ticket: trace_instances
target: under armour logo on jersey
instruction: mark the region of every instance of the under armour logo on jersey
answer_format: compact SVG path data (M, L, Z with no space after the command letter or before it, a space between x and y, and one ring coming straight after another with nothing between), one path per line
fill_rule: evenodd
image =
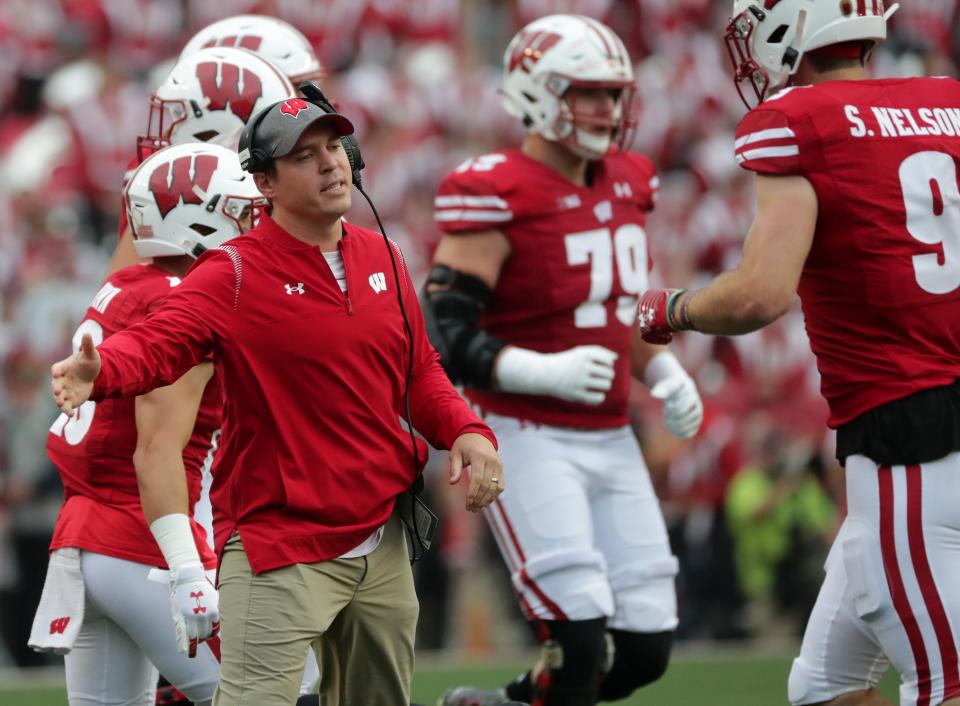
M64 634L65 631L71 619L70 617L59 617L50 622L50 634Z
M180 277L172 276L168 276L166 277L168 280L171 288L175 287L180 285L182 281Z
M204 595L203 591L197 591L195 592L190 592L190 597L196 600L197 605L193 609L194 614L206 613L208 607L201 605L201 599Z
M627 199L633 196L632 188L629 182L615 182L613 185L614 192L618 199Z
M559 198L558 200L560 209L569 210L581 207L581 200L579 194L571 194Z
M305 293L304 283L298 282L296 286L289 284L284 285L287 295L292 295L295 293L302 295Z
M387 289L385 276L383 272L378 272L371 275L368 279L370 285L377 294Z
M608 199L597 204L594 208L594 214L600 223L604 223L611 220L613 216L612 209L612 204Z

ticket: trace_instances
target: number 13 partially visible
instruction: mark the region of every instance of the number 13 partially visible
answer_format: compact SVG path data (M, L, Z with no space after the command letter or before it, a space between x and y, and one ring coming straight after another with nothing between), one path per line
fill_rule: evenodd
M565 235L565 243L568 265L590 264L590 288L587 299L574 310L576 328L598 328L606 326L608 322L606 303L613 290L614 265L618 271L621 288L630 296L618 296L616 304L616 316L624 326L632 326L636 317L637 295L647 288L648 259L646 234L643 228L635 224L624 224L611 234L610 228L602 228Z

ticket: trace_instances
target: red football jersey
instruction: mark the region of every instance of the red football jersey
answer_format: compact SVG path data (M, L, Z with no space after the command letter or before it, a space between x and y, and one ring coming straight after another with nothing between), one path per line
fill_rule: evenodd
M809 337L822 377L821 389L831 408L829 426L836 427L877 406L928 388L949 384L960 376L960 193L957 174L960 161L960 83L950 78L838 81L786 90L749 112L737 130L736 159L744 168L766 175L803 175L816 190L819 209L813 245L803 269L799 289Z
M545 424L579 428L607 428L626 425L631 374L630 355L638 294L646 289L651 261L644 226L647 212L653 208L658 181L652 164L646 157L621 151L596 162L591 186L577 186L557 171L515 149L467 160L443 181L435 201L435 221L444 232L457 235L497 228L510 241L511 251L479 326L513 345L545 353L558 352L582 345L601 345L618 353L613 386L601 406L590 406L549 397L467 389L467 396L486 411Z
M65 489L65 501L56 523L51 550L63 547L76 547L153 566L166 567L166 563L147 525L140 503L133 458L137 443L134 397L83 403L74 419L61 414L52 426L47 439L47 453L58 469ZM96 346L108 337L144 319L181 280L152 265L135 265L115 272L95 296L74 338L76 347L84 334L90 334ZM191 513L201 491L201 479L214 434L220 425L223 391L216 373L205 389L192 436L182 455L187 474ZM207 543L205 530L191 519L198 551L207 568L215 568L216 560Z

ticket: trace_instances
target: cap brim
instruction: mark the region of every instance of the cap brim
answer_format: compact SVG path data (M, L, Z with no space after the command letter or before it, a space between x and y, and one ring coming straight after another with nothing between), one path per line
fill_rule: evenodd
M286 130L273 151L270 157L277 158L290 154L294 149L305 131L315 124L320 123L333 129L340 138L354 133L354 127L351 121L339 113L322 113L310 119L300 121L290 129Z

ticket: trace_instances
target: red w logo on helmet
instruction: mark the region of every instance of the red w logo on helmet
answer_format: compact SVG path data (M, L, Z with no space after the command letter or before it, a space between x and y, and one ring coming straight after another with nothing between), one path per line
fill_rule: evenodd
M308 109L308 105L306 101L298 98L289 99L284 102L281 107L281 112L289 115L298 119L299 111Z
M546 52L561 40L562 36L556 33L543 31L522 34L511 53L509 67L511 72L519 66L524 71L529 73L532 67L542 56Z
M259 77L248 69L242 69L242 90L240 86L241 68L231 63L202 62L197 65L196 75L203 93L208 100L208 109L212 111L226 109L228 105L230 110L244 122L248 121L256 102L262 96L262 85ZM217 79L218 66L220 70L220 80Z
M157 166L150 175L149 184L162 217L166 216L172 209L180 204L202 204L202 198L195 192L195 187L205 192L209 187L211 178L218 164L218 158L213 155L198 155L195 160L189 156L179 157L171 163L164 163ZM191 165L195 168L191 176Z
M215 39L211 39L204 44L202 48L207 48L216 46L237 47L247 49L254 52L258 51L262 42L262 37L253 35L230 35Z

